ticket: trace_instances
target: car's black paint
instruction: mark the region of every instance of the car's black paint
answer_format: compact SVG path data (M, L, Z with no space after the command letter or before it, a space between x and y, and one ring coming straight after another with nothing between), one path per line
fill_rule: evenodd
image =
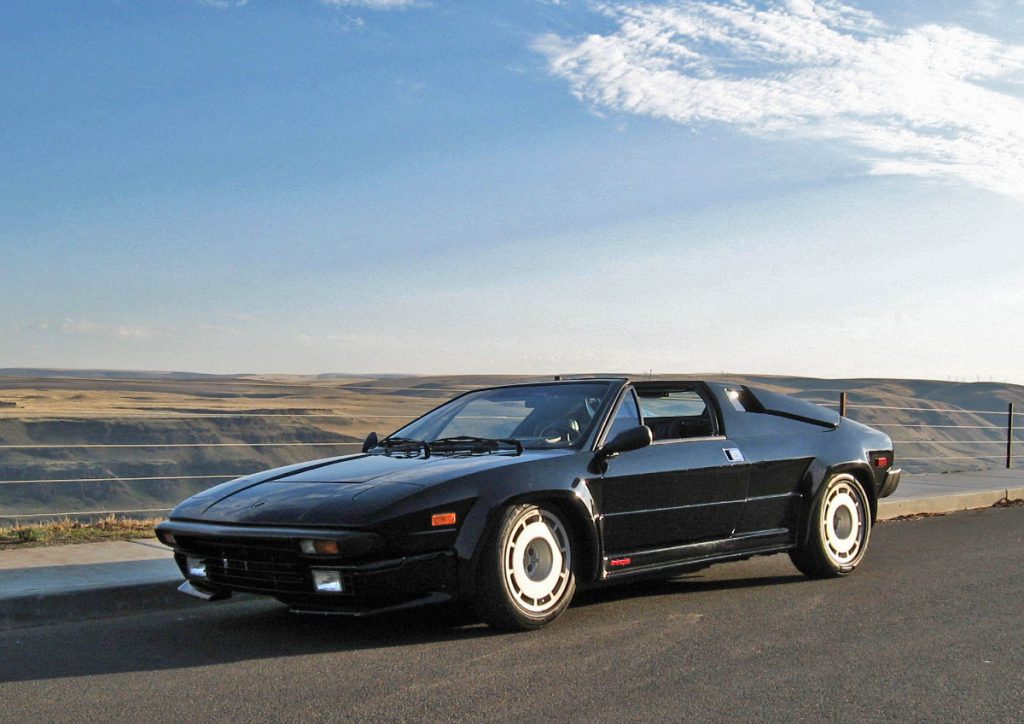
M729 462L722 449L736 446L724 437L711 438L660 442L609 462L606 473L590 483L602 501L604 549L609 553L614 553L729 536L741 514L749 482L749 465L744 462ZM679 461L685 459L685 467L679 467Z
M865 486L873 517L878 496L894 491L899 471L892 471L892 446L888 436L804 401L735 385L693 382L680 383L700 392L709 404L715 436L663 441L609 456L601 451L617 403L631 386L647 391L673 383L632 382L617 378L603 380L609 390L587 435L571 448L425 456L416 451L370 452L279 468L225 483L185 500L158 529L162 540L173 533L181 566L195 541L230 544L226 530L258 542L267 530L286 531L293 550L273 553L301 573L313 565L344 570L356 597L287 593L280 596L296 607L358 612L412 601L474 596L483 544L509 505L540 502L558 509L571 529L577 582L583 586L642 575L663 575L716 562L794 548L807 536L811 503L830 474L850 472ZM341 536L367 531L384 541L369 561L362 555L329 559L299 556L297 537ZM456 512L456 526L433 528L432 514ZM873 468L873 452L887 456L887 465ZM228 589L253 591L232 578ZM238 566L260 568L257 563L240 559ZM230 555L222 556L229 574L233 572ZM209 581L193 581L197 586L216 587ZM255 556L256 544L244 554Z

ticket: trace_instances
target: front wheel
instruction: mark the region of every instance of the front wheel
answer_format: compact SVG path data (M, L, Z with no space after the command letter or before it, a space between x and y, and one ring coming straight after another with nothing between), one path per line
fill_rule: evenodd
M577 585L572 569L572 543L568 528L553 510L535 505L517 505L508 509L484 549L480 574L480 590L477 597L478 614L490 625L507 630L525 630L538 628L558 617L570 603Z
M842 576L850 573L859 565L866 551L870 536L871 526L870 508L867 496L861 483L851 475L843 473L831 477L826 483L811 511L811 529L807 540L797 549L790 551L790 557L799 570L810 577L825 578Z

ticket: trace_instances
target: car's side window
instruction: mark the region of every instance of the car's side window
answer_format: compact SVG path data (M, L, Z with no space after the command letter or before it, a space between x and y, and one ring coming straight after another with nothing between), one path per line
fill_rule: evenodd
M714 424L711 411L704 397L694 389L676 389L639 390L639 400L644 422L652 431L655 441L711 436L715 434Z
M605 440L610 441L618 434L625 430L640 426L641 422L635 393L631 388L623 398L618 409L607 434Z

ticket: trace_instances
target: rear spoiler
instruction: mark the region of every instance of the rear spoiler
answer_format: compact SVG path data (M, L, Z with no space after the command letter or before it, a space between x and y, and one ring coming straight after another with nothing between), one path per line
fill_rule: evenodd
M837 412L803 400L786 395L748 387L749 397L743 401L750 411L773 415L787 418L832 429L838 428L841 418Z

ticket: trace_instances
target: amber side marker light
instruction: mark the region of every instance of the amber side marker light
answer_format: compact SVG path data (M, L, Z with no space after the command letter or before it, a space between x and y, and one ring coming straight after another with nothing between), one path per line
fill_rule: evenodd
M438 527L455 525L457 520L457 515L453 512L449 513L441 513L432 515L431 520L431 527Z

